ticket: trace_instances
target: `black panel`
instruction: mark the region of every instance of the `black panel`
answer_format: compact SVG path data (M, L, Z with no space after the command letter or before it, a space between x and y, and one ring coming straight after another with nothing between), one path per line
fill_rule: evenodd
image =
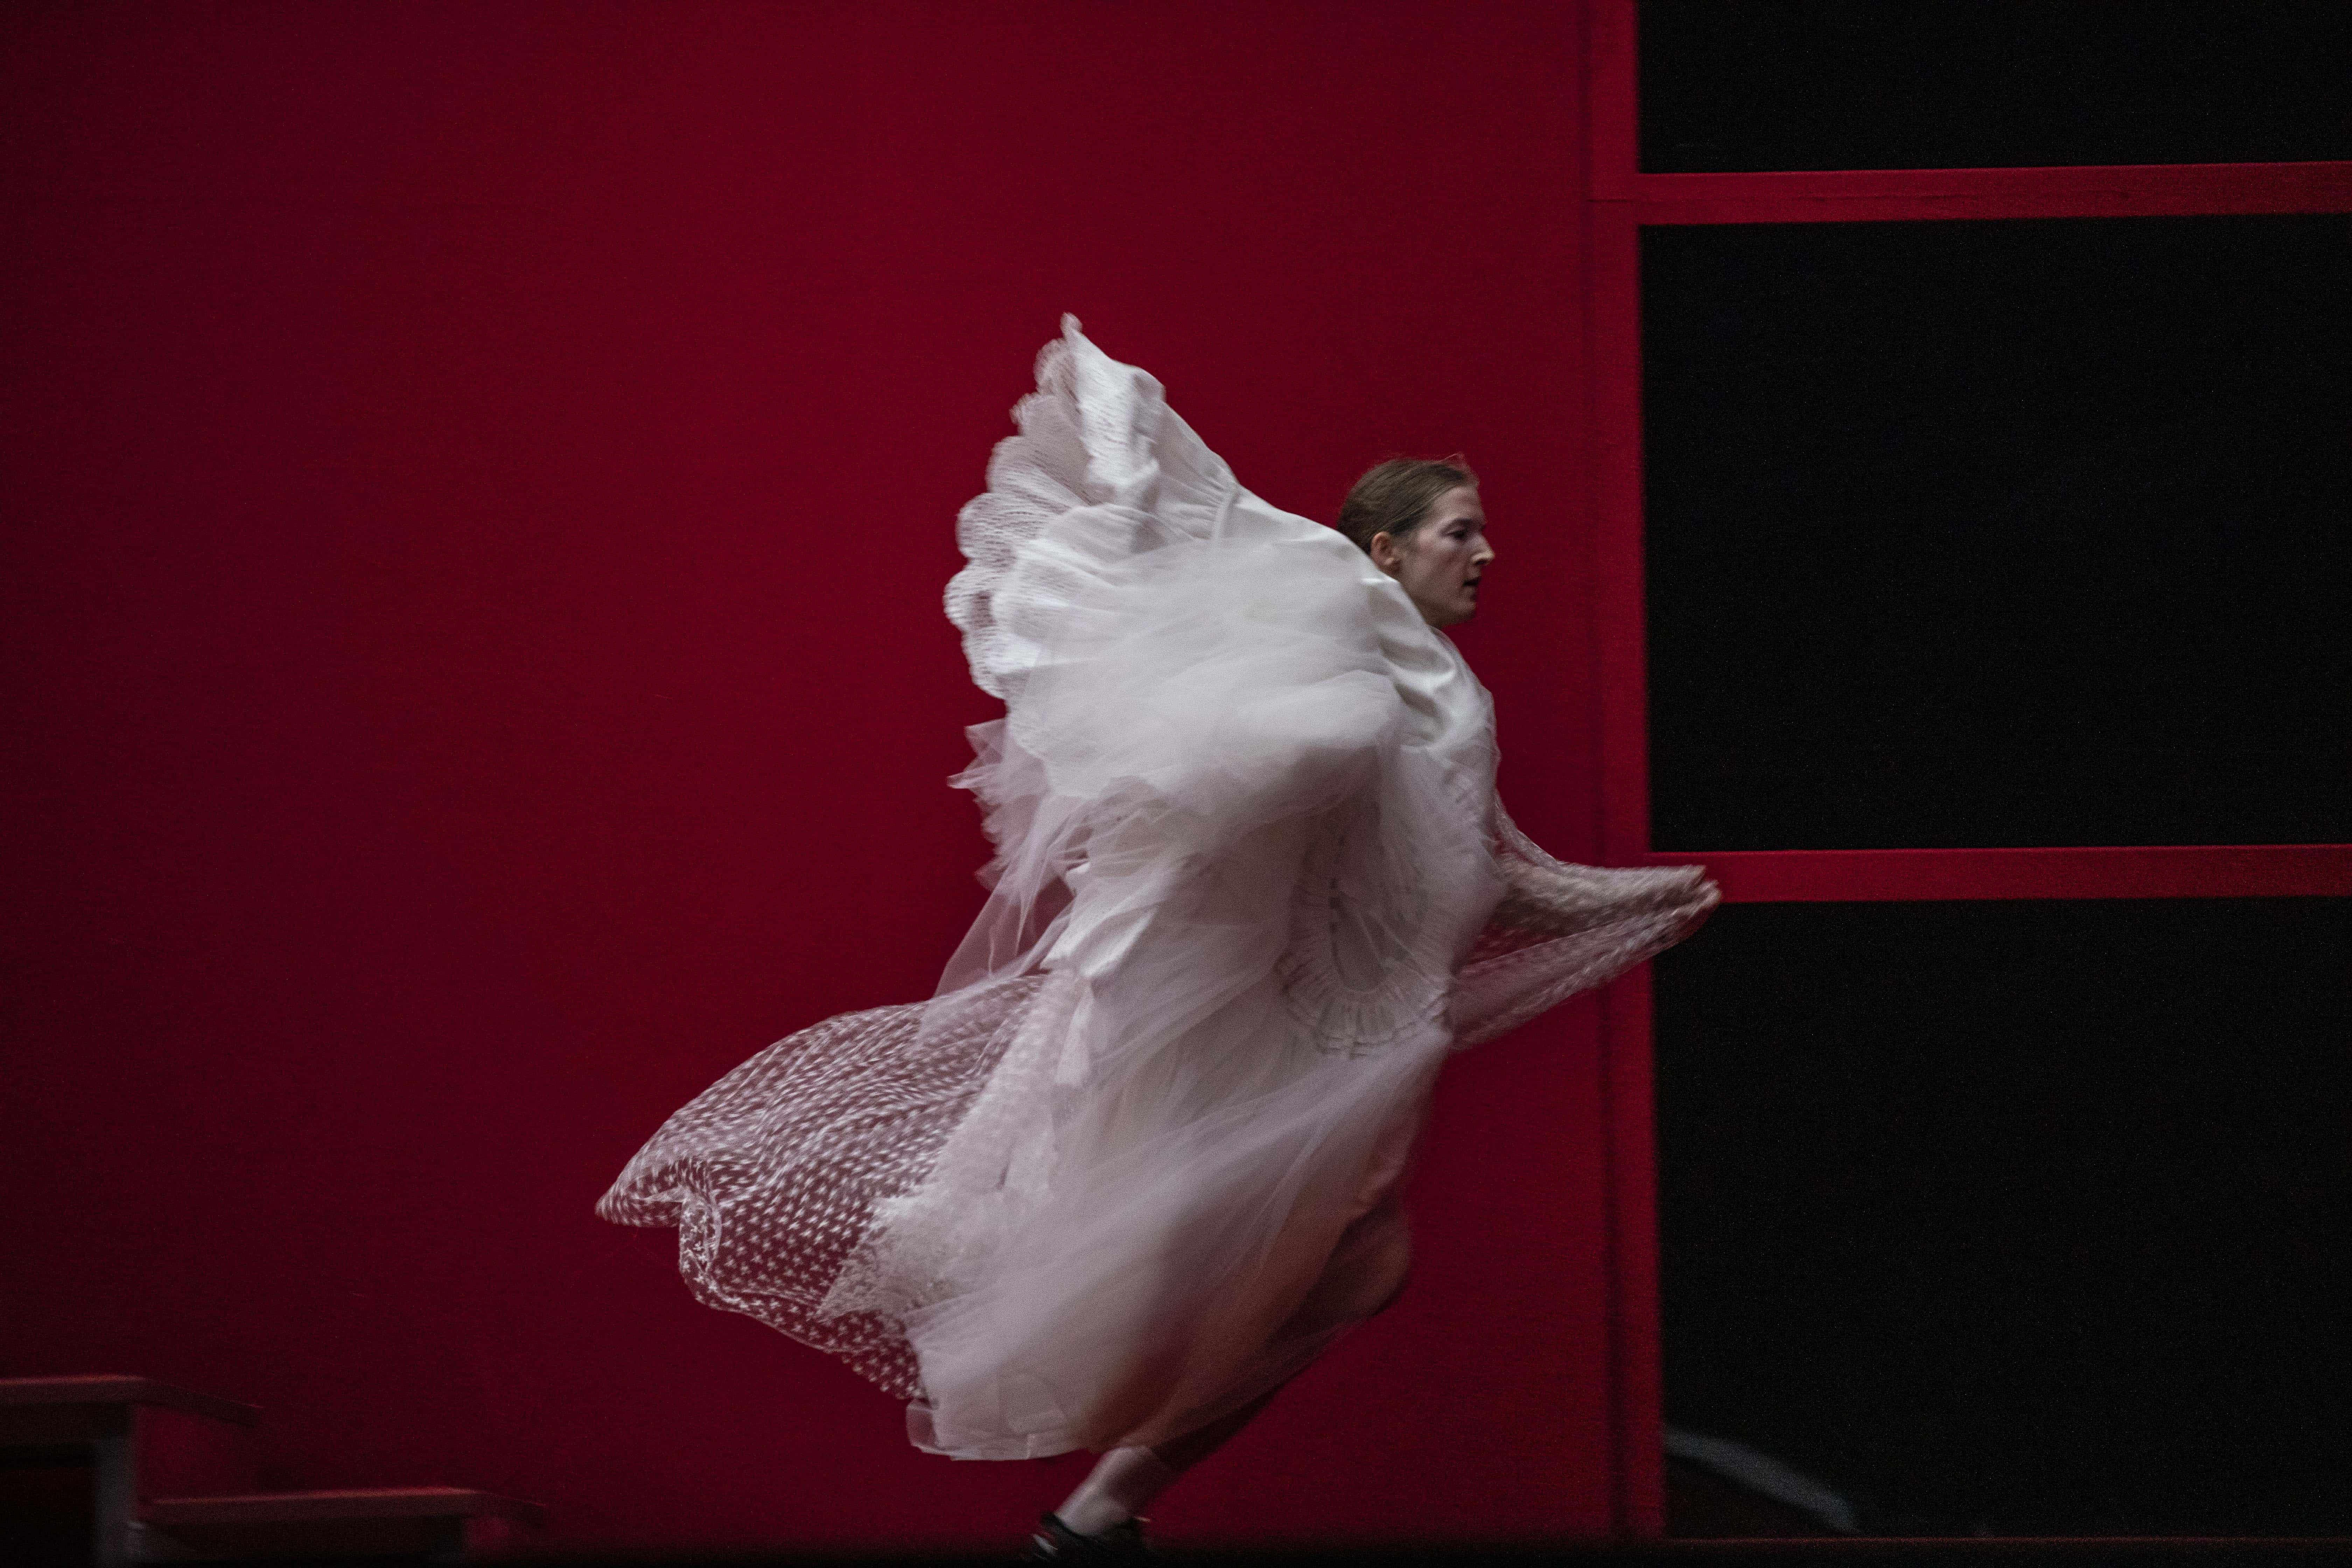
M1672 849L2344 841L2352 834L2352 219L2325 216L1648 228L1643 237L1653 843Z
M2351 1279L2343 1222L2352 1202L2352 900L1735 906L1657 965L1657 1046L1666 1406L1671 1425L1747 1443L1848 1493L1870 1532L2352 1534L2352 1367L2341 1332Z
M1642 168L1654 172L2295 161L2352 159L2352 10L2340 0L1648 0L1638 8Z

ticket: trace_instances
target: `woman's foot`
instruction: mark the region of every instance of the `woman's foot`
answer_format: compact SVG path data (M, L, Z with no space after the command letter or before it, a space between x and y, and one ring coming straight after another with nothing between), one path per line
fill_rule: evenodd
M1039 1531L1033 1535L1026 1557L1033 1562L1087 1563L1139 1559L1151 1553L1142 1533L1143 1520L1131 1518L1094 1534L1081 1534L1070 1530L1058 1515L1049 1512L1041 1516Z

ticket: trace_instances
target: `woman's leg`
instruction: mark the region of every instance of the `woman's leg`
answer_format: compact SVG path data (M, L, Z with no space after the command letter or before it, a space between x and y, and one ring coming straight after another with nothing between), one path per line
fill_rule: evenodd
M1277 1388L1202 1427L1152 1447L1135 1446L1109 1450L1055 1513L1071 1531L1083 1535L1099 1534L1136 1516L1181 1475L1241 1431L1273 1399Z
M1069 1530L1080 1535L1100 1534L1137 1516L1173 1481L1242 1430L1279 1393L1279 1385L1224 1416L1179 1436L1149 1447L1134 1446L1108 1450L1055 1514ZM1411 1264L1411 1237L1392 1185L1345 1230L1321 1279L1283 1330L1286 1338L1364 1320L1384 1310L1402 1289Z
M1403 1163L1417 1120L1399 1122L1400 1136L1364 1207L1341 1233L1318 1280L1276 1337L1286 1343L1329 1333L1381 1312L1400 1294L1412 1264L1411 1233L1398 1199ZM1179 1477L1237 1435L1279 1393L1279 1385L1215 1421L1151 1446L1130 1446L1109 1450L1050 1519L1078 1537L1101 1537L1133 1520ZM1046 1537L1039 1537L1043 1555L1059 1555Z
M1176 1438L1155 1445L1151 1450L1174 1476L1180 1475L1202 1461L1238 1433L1266 1406L1280 1390L1278 1386L1220 1419Z

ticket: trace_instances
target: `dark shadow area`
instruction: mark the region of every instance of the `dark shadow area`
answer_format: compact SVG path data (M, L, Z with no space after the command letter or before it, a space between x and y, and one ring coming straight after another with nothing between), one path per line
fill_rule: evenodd
M1197 1550L1173 1546L1157 1550L1147 1560L1221 1568L1433 1568L1451 1564L1521 1568L1608 1568L1620 1564L1770 1564L1777 1568L1819 1563L1843 1568L1899 1568L1906 1564L1936 1564L1938 1568L2022 1563L2128 1564L2301 1564L2339 1561L2348 1543L2342 1542L2267 1542L1860 1541L1828 1542L1765 1539L1609 1545L1582 1542L1541 1542L1500 1545L1372 1545ZM641 1555L563 1555L510 1560L577 1568L981 1568L1020 1561L1006 1552ZM392 1559L271 1561L272 1568L329 1568L364 1561L376 1568L394 1568Z
M87 1465L65 1455L18 1454L0 1458L0 1563L15 1568L59 1568L90 1563L94 1549L92 1473Z
M1685 172L2332 160L2352 157L2352 8L2331 0L1645 0L1639 7L1641 160L1645 172Z
M1869 1535L2315 1535L2352 1533L2352 1370L2343 1353L2342 1310L2352 1283L2341 1216L2352 1211L2352 900L2278 900L1734 906L1657 963L1657 1088L1666 1415L1673 1426L1738 1440L1839 1489Z
M2352 641L2341 629L2352 592L2352 220L2339 215L2109 220L1703 226L1645 230L1643 260L1653 842L1664 850L2337 841L2352 838Z

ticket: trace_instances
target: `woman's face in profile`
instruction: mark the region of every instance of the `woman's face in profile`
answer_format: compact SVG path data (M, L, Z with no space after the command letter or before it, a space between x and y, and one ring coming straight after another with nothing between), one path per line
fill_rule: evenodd
M1400 541L1386 531L1373 536L1370 553L1376 566L1399 581L1430 626L1444 627L1467 620L1476 612L1480 579L1496 554L1485 537L1486 520L1475 487L1461 486L1447 491L1433 505L1426 518Z

